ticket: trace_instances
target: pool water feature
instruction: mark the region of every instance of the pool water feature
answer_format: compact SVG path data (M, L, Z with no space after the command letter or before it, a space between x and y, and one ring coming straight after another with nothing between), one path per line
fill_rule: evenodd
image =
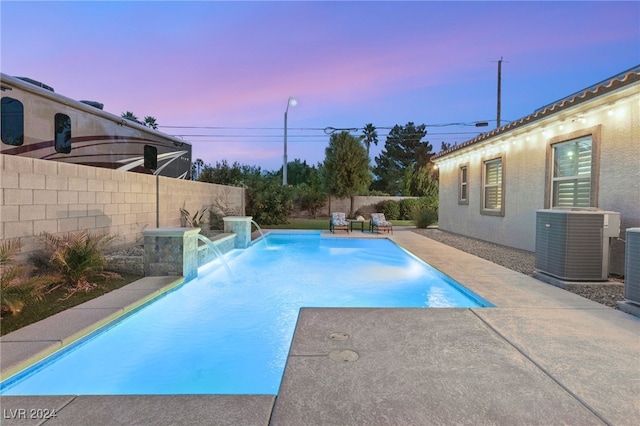
M2 383L2 395L76 395L153 394L277 394L300 307L482 307L490 304L386 239L322 238L319 233L271 233L257 243L245 250L234 250L224 256L235 277L230 278L217 260L199 270L199 276L113 324Z

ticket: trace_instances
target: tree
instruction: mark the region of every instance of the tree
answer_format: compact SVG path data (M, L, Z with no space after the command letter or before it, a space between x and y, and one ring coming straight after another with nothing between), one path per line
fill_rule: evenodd
M192 180L197 180L201 173L205 165L202 159L198 158L192 164Z
M225 158L220 162L216 162L215 166L205 165L198 177L199 181L219 184L224 185L240 185L248 181L250 176L261 175L261 167L242 165L236 161L230 166Z
M287 163L287 176L288 184L293 186L297 186L304 183L307 183L311 172L313 167L308 165L305 161L301 161L300 159L296 159ZM277 174L282 180L282 167L278 170Z
M121 117L126 119L137 123L150 128L157 130L158 126L157 121L154 117L150 116L145 116L144 121L140 121L138 117L131 111L126 112L121 114Z
M446 142L442 141L440 151L445 151L450 149L456 146L457 145L456 143Z
M350 215L353 215L354 197L358 192L366 190L372 179L369 169L369 158L364 147L360 142L360 139L351 135L345 131L331 135L329 145L325 150L324 173L326 181L326 187L329 194L339 197L351 197Z
M144 125L151 128L155 130L159 129L158 128L157 120L154 117L150 116L146 116L144 119Z
M374 125L370 123L364 127L363 132L362 138L367 150L367 156L369 156L371 143L377 146L378 142L378 137L376 129Z
M121 114L121 117L131 121L133 121L139 124L143 124L133 112L128 111L126 112Z
M420 197L435 197L437 200L438 190L438 184L437 173L434 173L431 162L430 164L421 166L414 169L408 168L406 171L404 181L403 195L408 195Z
M380 155L375 158L376 165L374 171L376 179L372 188L396 195L402 194L405 187L404 180L408 169L411 173L417 172L419 168L427 165L432 155L432 145L422 141L427 132L424 124L417 126L411 121L404 126L395 125L387 137L384 147Z

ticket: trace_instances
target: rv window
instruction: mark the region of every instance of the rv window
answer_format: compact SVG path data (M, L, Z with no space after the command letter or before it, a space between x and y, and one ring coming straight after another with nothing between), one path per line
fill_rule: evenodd
M23 144L24 140L24 108L22 103L15 99L8 97L2 97L0 106L1 114L0 122L1 132L1 139L4 144L19 146Z
M71 152L71 121L70 117L64 114L59 113L54 116L55 130L54 140L55 142L55 151L59 153L64 153L66 154Z
M153 170L157 169L157 148L149 145L144 145L144 167Z

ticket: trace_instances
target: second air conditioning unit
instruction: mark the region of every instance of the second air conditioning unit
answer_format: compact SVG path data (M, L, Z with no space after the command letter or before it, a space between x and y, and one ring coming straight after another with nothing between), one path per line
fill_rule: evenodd
M547 209L537 211L536 220L536 271L566 281L607 281L609 268L609 254L610 238L619 237L620 229L620 214L616 212L588 209Z
M628 228L626 231L626 242L625 265L625 298L629 301L640 305L640 228Z

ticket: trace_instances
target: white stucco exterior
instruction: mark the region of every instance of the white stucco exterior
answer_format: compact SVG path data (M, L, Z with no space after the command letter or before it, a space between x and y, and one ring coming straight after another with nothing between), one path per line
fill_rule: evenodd
M625 76L590 90L475 139L434 157L440 176L439 227L444 230L529 251L535 251L535 222L537 209L550 208L551 166L551 145L591 134L593 142L592 185L592 207L621 213L621 239L626 228L640 226L640 74L636 69ZM483 161L501 157L503 189L502 211L491 214L482 214L482 183ZM617 240L613 244L610 272L622 275L624 271L624 242ZM468 203L461 202L459 196L460 168L465 166L467 170Z

